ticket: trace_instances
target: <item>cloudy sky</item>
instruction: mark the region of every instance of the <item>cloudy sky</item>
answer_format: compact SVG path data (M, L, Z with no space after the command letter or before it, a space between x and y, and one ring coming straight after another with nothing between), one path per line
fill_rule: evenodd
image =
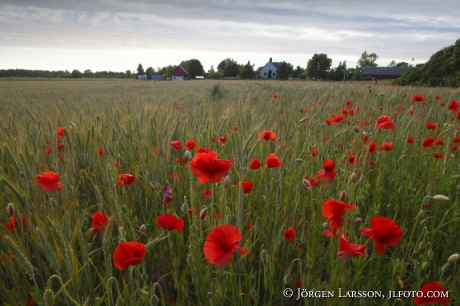
M250 60L256 67L263 66L271 58L275 61L286 61L305 68L308 61L315 53L326 53L333 61L333 66L346 59L348 67L354 67L363 51L374 52L379 55L378 66L387 66L391 60L419 63L425 62L438 50L453 44L460 38L460 0L388 0L380 1L358 0L290 0L286 1L272 0L211 1L199 0L77 0L0 0L0 69L86 70L99 71L105 70L118 71L135 70L140 62L144 68L179 64L182 60L199 59L206 70L226 58L232 58L243 64Z

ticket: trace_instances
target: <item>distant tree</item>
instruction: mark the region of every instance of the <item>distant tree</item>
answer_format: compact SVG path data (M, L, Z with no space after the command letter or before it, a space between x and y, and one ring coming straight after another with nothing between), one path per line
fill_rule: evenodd
M295 70L292 73L293 77L296 78L303 78L305 75L305 69L300 67L301 66L297 66Z
M255 72L255 74L260 75L261 70L265 67L263 66L261 66L257 68Z
M74 78L82 78L82 73L78 70L73 70L71 74L71 77Z
M235 62L233 63L231 63L226 66L224 71L223 72L223 76L226 77L237 77L238 74L240 70L240 66Z
M308 62L306 70L306 74L309 78L314 79L326 79L328 76L329 71L332 64L332 59L328 58L326 54L314 54L313 56Z
M150 68L147 68L146 72L147 78L148 79L150 80L151 79L151 75L154 74L154 69L152 67L148 67Z
M93 74L91 70L89 69L88 69L84 71L84 77L87 78L92 78L93 76Z
M358 66L357 65L353 72L352 79L352 80L356 80L358 81L362 79L362 68Z
M410 67L409 63L405 62L400 62L396 64L395 67Z
M125 73L127 78L130 78L131 76L131 71L129 70L128 69Z
M222 72L218 72L219 71L215 72L209 72L208 74L208 78L213 79L221 79L223 77L223 73Z
M236 64L238 63L234 60L229 58L222 60L217 67L217 71L221 72L225 74L224 72L227 67L228 66L232 64Z
M215 72L214 66L212 65L208 71L208 73L212 73Z
M138 75L143 75L145 74L144 71L142 64L139 64L137 69Z
M188 73L188 78L191 79L195 78L197 76L203 76L204 74L204 70L202 65L200 61L196 59L189 59L191 60L183 61L180 64L181 68L182 66Z
M362 68L367 66L376 67L378 66L378 64L374 62L379 58L377 54L376 53L372 53L368 54L367 51L364 51L361 56L361 57L358 61L358 65Z
M279 67L278 66L276 78L282 80L287 80L292 73L293 73L293 67L290 63L286 63L284 60Z
M254 76L254 64L251 65L249 60L248 63L240 68L239 75L240 78L243 79L252 79Z
M395 67L396 65L396 64L395 60L393 60L389 63L388 67Z

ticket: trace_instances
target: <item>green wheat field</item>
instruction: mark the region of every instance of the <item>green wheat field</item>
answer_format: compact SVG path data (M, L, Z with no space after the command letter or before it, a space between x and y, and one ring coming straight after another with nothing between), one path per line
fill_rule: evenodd
M460 302L460 272L458 257L460 250L460 153L457 149L460 133L460 118L452 101L460 102L460 91L454 88L421 88L355 83L256 81L187 81L183 82L119 80L6 80L0 82L0 298L2 305L347 305L415 305L412 297L391 297L391 292L419 291L426 283L436 282L443 286L453 306ZM207 234L222 224L234 225L243 234L238 243L246 252L236 252L229 263L221 267L207 261L203 249ZM200 184L187 161L196 156L198 147L217 152L219 159L233 161L230 169L220 182ZM386 246L383 254L378 254L375 242L361 232L377 215L389 218L401 228L402 238L396 246ZM146 253L140 262L120 271L114 264L114 252L120 242L137 242L145 246ZM324 236L330 225L321 208L328 199L357 206L338 216L343 222L337 238ZM346 259L338 257L341 234L346 234L350 243L367 246L362 255ZM47 193L37 184L36 176L49 171L56 172L63 187ZM317 180L317 187L306 181L306 176L316 178L327 158L335 162L336 177L332 180ZM170 214L185 221L182 230L168 230L157 225L157 216ZM92 228L92 217L98 211L111 218L99 232ZM376 129L377 119L385 115L396 125L394 129ZM116 185L120 174L131 174L137 178L128 186ZM283 163L278 167L266 167L266 158L273 152ZM236 184L251 180L253 189L245 194ZM258 138L262 131L271 131L277 136L273 141ZM252 158L260 159L261 168L251 169ZM194 139L197 147L187 150L185 141ZM57 136L59 126L65 128L65 136ZM293 289L293 297L285 298L286 289ZM180 140L182 147L173 148L171 142ZM435 139L432 145L423 145L428 137ZM314 295L297 296L304 289ZM372 292L373 297L352 295ZM165 191L168 182L173 191Z

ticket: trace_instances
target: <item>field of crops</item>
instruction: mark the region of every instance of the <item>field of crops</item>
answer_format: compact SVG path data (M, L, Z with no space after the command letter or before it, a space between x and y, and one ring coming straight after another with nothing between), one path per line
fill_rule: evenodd
M0 266L0 301L5 305L79 305L412 305L433 302L454 305L460 301L460 212L458 196L460 192L460 123L460 90L448 88L418 88L348 83L256 81L209 81L163 82L124 80L86 80L50 81L0 81ZM425 297L429 289L439 294L435 297Z

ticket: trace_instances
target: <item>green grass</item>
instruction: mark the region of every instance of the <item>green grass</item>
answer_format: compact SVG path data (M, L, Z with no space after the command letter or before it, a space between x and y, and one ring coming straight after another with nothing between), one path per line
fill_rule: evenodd
M28 222L13 232L0 226L0 269L0 300L6 305L24 305L28 298L42 304L45 290L55 296L55 305L115 305L123 300L126 305L170 305L174 299L179 305L413 305L412 299L364 299L338 298L338 290L377 290L388 296L390 290L419 290L425 283L436 281L443 285L455 305L460 299L459 262L445 266L450 255L460 252L460 212L458 197L460 152L449 152L454 136L458 136L458 121L447 108L451 100L460 100L459 91L446 88L412 88L351 83L227 81L147 82L128 80L48 81L0 82L0 202L5 208L0 211L0 219L4 224L10 217L6 209L8 203L14 203L16 217L24 216ZM197 145L217 151L220 159L233 159L233 166L229 173L230 187L225 189L223 182L200 184L188 167L176 162L185 153L169 148L170 141L196 139ZM346 211L344 230L351 243L367 245L366 254L346 261L338 258L339 240L323 236L322 203L328 199L338 199L343 189L348 193L344 202L357 205L357 209ZM227 223L238 226L244 234L240 244L250 252L249 256L237 255L226 267L217 267L208 263L203 254L203 244L207 235L215 226ZM394 220L403 230L402 243L380 255L376 252L374 242L359 233L374 216L385 216ZM147 244L147 254L139 265L120 271L112 263L113 252L119 241L135 241ZM335 291L335 298L285 299L282 295L284 288L295 288L295 280L301 280L304 289ZM307 175L315 177L328 157L335 161L337 176L333 182L320 181L320 187L302 188L302 179ZM35 182L35 175L51 170L57 172L65 188L45 193ZM163 230L156 225L156 216L166 212L184 218L185 226L181 232ZM101 233L91 232L91 217L98 210L117 221ZM283 162L282 167L251 170L248 163L256 156L263 164L269 153L275 153ZM362 139L362 132L368 133L370 141L393 143L393 150L369 153ZM376 119L385 113L398 125L394 131L373 129ZM330 127L324 121L351 106L356 114ZM130 187L115 186L120 173L134 174L138 178ZM65 150L58 153L56 132L59 126L66 127ZM427 149L421 147L427 136L444 139L445 145ZM166 206L162 204L164 183L172 183L173 201ZM249 179L255 184L251 193L244 195L234 185ZM262 141L256 135L263 130L273 130L278 137L277 141ZM283 232L292 226L298 234L293 242L284 241ZM208 211L205 219L187 215L187 208ZM415 93L425 95L426 105L410 101ZM213 189L212 199L200 199L203 189ZM426 120L437 124L439 133L425 128ZM358 158L354 165L347 164L349 151ZM51 143L52 155L43 154L47 140ZM449 201L436 201L431 198L439 194L449 197ZM227 137L225 145L213 140L214 135ZM444 152L444 158L434 159L432 152ZM97 147L104 147L105 155L99 158ZM417 143L410 145L405 141L411 135ZM314 147L319 151L318 157L309 156ZM215 213L221 213L221 219L213 219ZM244 228L247 223L254 225L250 230ZM272 93L277 93L278 99L269 98ZM170 178L174 172L181 178ZM352 106L344 105L350 98ZM359 134L352 129L356 123ZM308 107L307 114L299 111ZM409 112L414 105L415 114Z

